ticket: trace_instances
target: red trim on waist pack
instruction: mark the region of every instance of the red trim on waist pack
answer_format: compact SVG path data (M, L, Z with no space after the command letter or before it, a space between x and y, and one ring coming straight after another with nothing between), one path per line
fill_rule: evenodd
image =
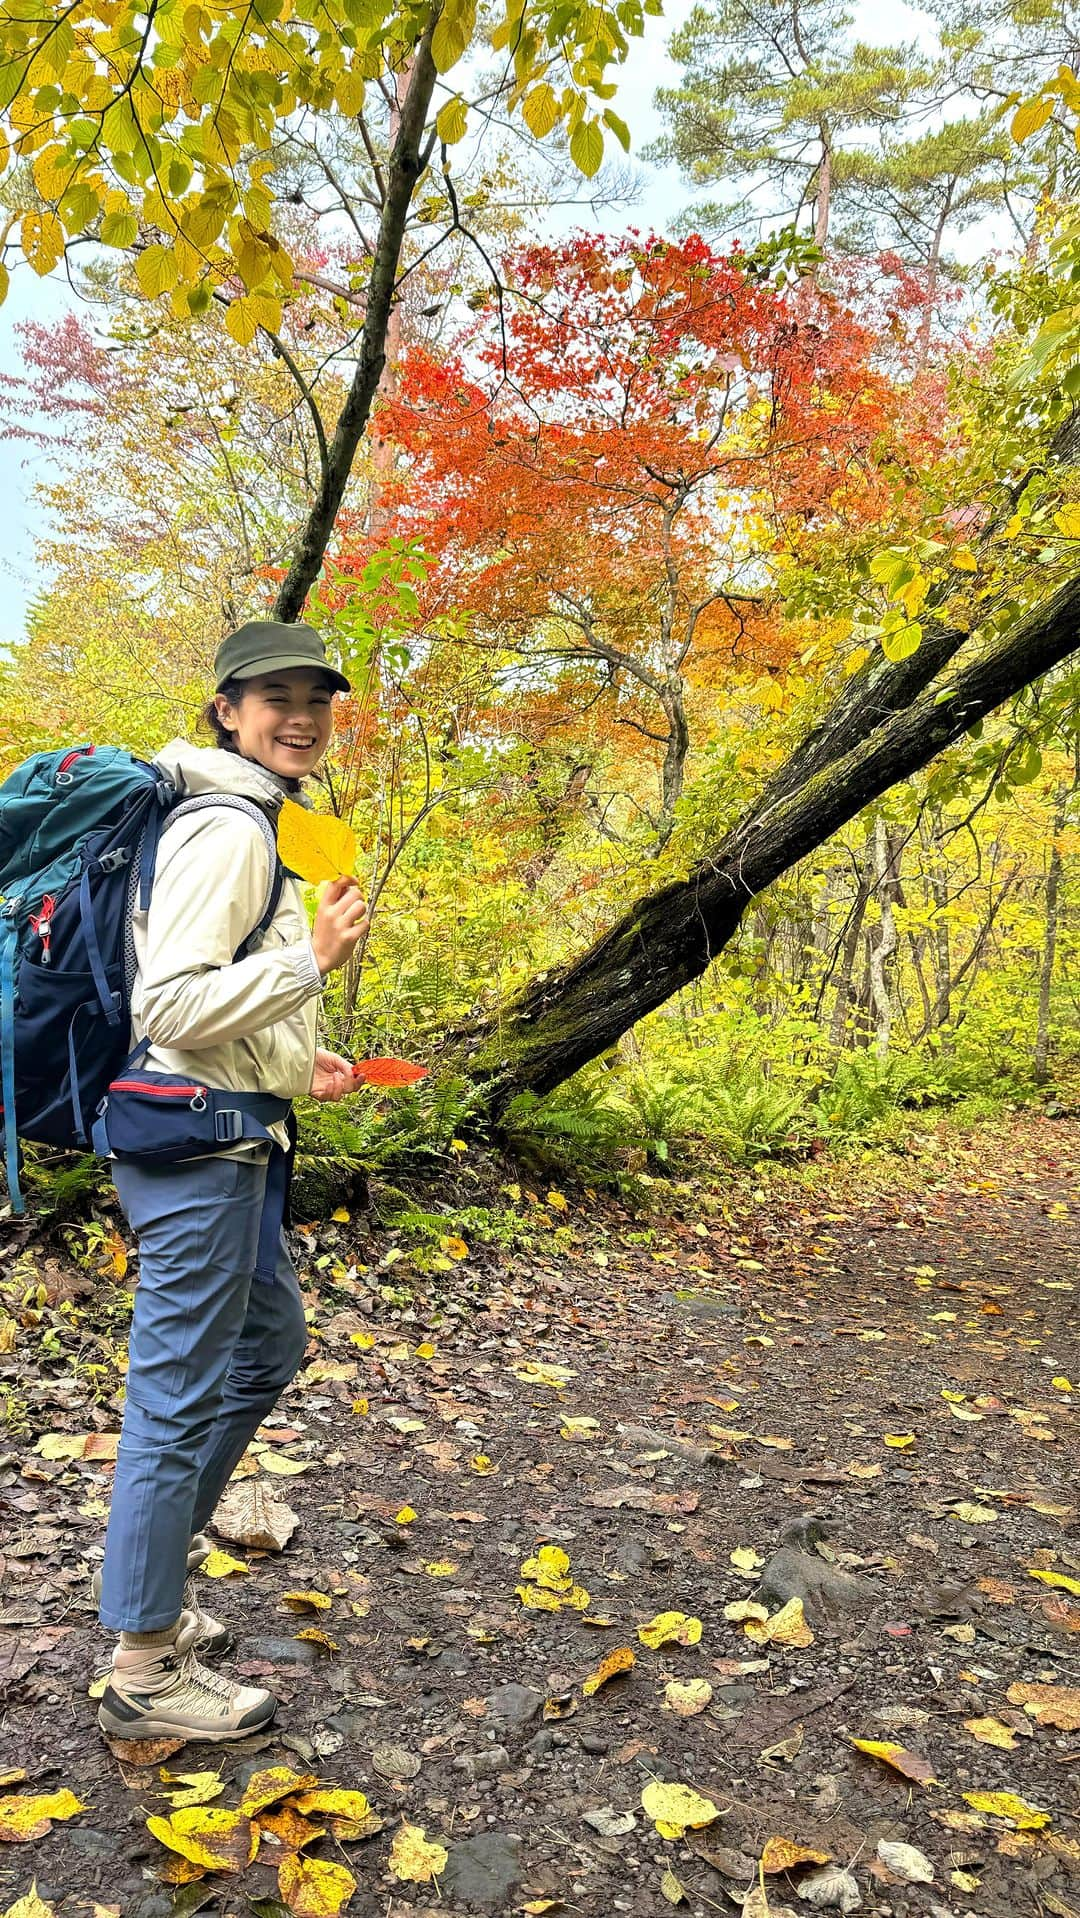
M196 1085L182 1086L151 1086L142 1081L117 1081L110 1084L109 1091L126 1091L146 1093L151 1096L170 1097L189 1097L198 1096L205 1097L208 1087Z

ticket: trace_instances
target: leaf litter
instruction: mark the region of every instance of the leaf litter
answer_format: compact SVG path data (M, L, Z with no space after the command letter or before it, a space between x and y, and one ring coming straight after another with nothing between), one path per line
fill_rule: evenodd
M543 1238L508 1256L447 1210L445 1272L395 1260L396 1301L380 1296L386 1240L354 1207L298 1236L299 1264L319 1341L317 1355L229 1486L214 1547L227 1563L206 1601L240 1631L232 1668L282 1698L281 1716L254 1754L192 1751L160 1776L150 1757L103 1754L84 1692L102 1650L82 1595L108 1497L116 1423L77 1393L38 1401L29 1372L30 1442L0 1466L27 1555L6 1558L4 1604L29 1650L9 1703L9 1798L77 1803L36 1836L8 1841L7 1858L32 1861L10 1896L51 1904L76 1891L88 1908L136 1905L147 1843L178 1894L234 1885L267 1910L351 1918L376 1884L395 1912L461 1900L480 1879L505 1911L573 1907L588 1917L729 1899L755 1914L872 1906L879 1871L897 1917L928 1883L999 1918L1022 1908L1016 1873L1037 1867L1044 1908L1067 1910L1069 1740L1078 1718L1066 1657L1080 1626L1080 1576L1065 1442L1076 1396L1058 1388L1076 1302L1069 1220L1050 1207L1076 1184L1080 1150L1065 1130L1023 1120L992 1140L1005 1168L992 1196L978 1185L989 1146L953 1139L909 1165L837 1175L827 1199L797 1176L766 1171L723 1188L703 1178L651 1221L667 1263L619 1246L634 1224L615 1202L566 1191L557 1213L565 1248ZM757 1592L793 1524L827 1510L832 1537L794 1549L795 1589ZM826 1606L810 1568L853 1574L873 1598L857 1624ZM683 1265L687 1295L731 1286L738 1316L684 1317L671 1267ZM739 1223L706 1243L686 1220L735 1206ZM896 1285L890 1221L900 1222L916 1283ZM70 1734L39 1705L68 1684L74 1697ZM616 1652L590 1659L589 1620L616 1632ZM390 1739L400 1756L381 1780L372 1755ZM570 1698L576 1709L547 1720L543 1704ZM94 1341L93 1305L74 1333ZM911 1731L886 1716L905 1700Z

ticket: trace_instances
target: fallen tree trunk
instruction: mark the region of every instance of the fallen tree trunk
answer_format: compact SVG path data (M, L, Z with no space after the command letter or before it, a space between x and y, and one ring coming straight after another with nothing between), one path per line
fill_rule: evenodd
M1080 583L1070 579L1042 606L1026 614L954 673L949 671L967 636L943 627L926 634L917 655L892 667L878 660L846 689L822 722L779 769L759 800L688 877L640 899L590 950L566 967L541 975L492 1019L448 1035L447 1047L456 1065L489 1088L489 1110L496 1118L519 1092L546 1093L612 1046L629 1028L698 977L735 934L747 905L771 883L897 783L913 775L975 724L1080 648Z

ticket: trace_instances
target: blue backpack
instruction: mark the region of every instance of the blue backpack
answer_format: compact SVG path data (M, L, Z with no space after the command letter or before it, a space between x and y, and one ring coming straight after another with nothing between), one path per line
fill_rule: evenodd
M209 806L238 808L256 819L267 837L272 876L262 917L234 956L239 959L257 943L276 912L284 880L272 823L256 802L228 794L208 794L184 801L157 768L118 748L87 745L62 752L39 753L24 761L0 787L0 1098L8 1189L15 1214L25 1210L18 1178L18 1138L64 1147L89 1147L93 1115L112 1078L130 1054L130 998L137 970L131 921L135 905L148 909L160 835L174 817Z

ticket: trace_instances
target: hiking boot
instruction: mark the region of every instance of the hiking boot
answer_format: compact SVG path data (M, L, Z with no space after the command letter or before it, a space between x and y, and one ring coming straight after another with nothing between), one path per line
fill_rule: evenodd
M195 1581L193 1575L202 1565L212 1549L211 1541L203 1534L194 1534L191 1540L187 1557L188 1578L185 1583L182 1602L184 1610L196 1613L199 1623L199 1634L195 1644L196 1654L203 1660L217 1660L231 1651L235 1643L234 1635L230 1628L205 1611L199 1603ZM91 1586L94 1603L99 1605L102 1585L102 1573L99 1568L93 1575Z
M220 1742L243 1739L267 1726L277 1710L277 1700L266 1690L239 1684L202 1666L193 1650L198 1634L198 1618L194 1612L182 1612L171 1643L125 1650L121 1643L114 1652L111 1673L98 1710L98 1726L107 1737L125 1740L170 1737L202 1742Z

